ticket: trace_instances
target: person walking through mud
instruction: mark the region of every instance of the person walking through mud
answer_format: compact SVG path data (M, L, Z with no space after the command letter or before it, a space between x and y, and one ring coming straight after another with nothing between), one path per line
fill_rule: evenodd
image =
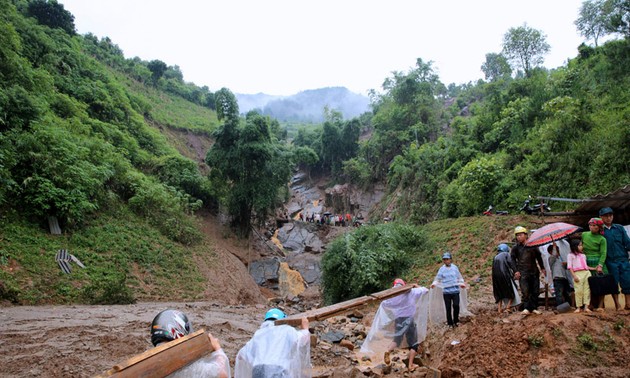
M630 263L628 259L628 252L630 252L630 238L622 225L613 223L613 209L608 207L600 209L599 214L604 224L603 230L607 243L607 254L605 263L609 271L613 276L617 284L621 286L621 290L625 297L625 309L630 311ZM618 294L613 294L613 298L617 310L622 310L618 300Z
M231 377L229 360L220 345L219 341L208 332L208 337L213 350L208 357L202 358L169 375L169 378L203 377L214 378L227 378ZM180 311L168 309L159 313L154 319L151 326L151 341L154 346L169 342L189 334L193 332L192 325L187 316Z
M391 365L390 353L396 348L408 348L408 368L410 372L419 367L413 360L420 351L420 344L426 336L428 314L426 310L428 299L426 295L429 292L427 288L414 285L412 289L405 293L383 301L380 305L365 341L361 347L361 353L371 355L383 353L383 359L386 365ZM393 288L407 285L404 280L398 278L393 281ZM384 340L392 340L385 351L377 350L379 346L384 345ZM424 298L427 301L421 302Z
M519 280L524 308L522 312L525 316L533 313L539 315L542 313L537 309L540 290L540 275L545 276L545 269L540 250L536 247L528 247L524 245L528 238L528 231L525 227L517 226L514 231L516 239L516 243L512 248L510 254L512 259L516 265L515 279Z
M301 327L299 331L288 325L275 326L275 321L286 318L286 313L276 308L271 308L265 315L264 321L254 335L238 353L235 362L235 378L265 378L269 377L280 378L301 377L310 378L312 374L310 359L310 342L309 321L305 316L301 320Z
M442 288L448 326L452 328L457 327L459 323L460 297L460 287L465 288L466 286L463 278L458 268L455 264L452 264L452 256L450 252L445 252L442 256L443 264L439 269L437 274L433 282L430 287L434 288L438 285Z
M514 280L514 275L516 267L509 253L510 249L508 245L504 243L497 246L497 255L493 258L492 274L493 294L498 307L498 314L504 312L508 313L512 307L520 304L520 300Z

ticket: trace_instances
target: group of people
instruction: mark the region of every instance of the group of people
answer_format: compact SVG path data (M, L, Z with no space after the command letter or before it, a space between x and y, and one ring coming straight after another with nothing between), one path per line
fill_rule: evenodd
M299 212L299 217L301 221L323 225L339 226L344 227L354 226L357 227L361 225L361 216L355 216L349 213L343 214L334 214L326 213L322 214L318 213L306 213L305 216L303 212Z
M548 246L549 255L548 260L554 291L557 308L569 308L574 304L576 313L598 311L604 311L604 296L611 294L617 311L622 309L618 298L619 286L625 297L625 309L630 311L630 239L623 226L613 223L614 212L609 206L599 210L599 217L588 220L589 231L583 232L580 238L573 238L569 240L570 251L564 259L556 243ZM516 244L510 249L507 244L499 244L492 268L493 290L499 313L510 310L522 301L522 314L542 314L538 309L538 299L540 292L540 278L545 276L546 272L540 248L527 246L528 230L520 226L514 229ZM515 281L519 282L521 293L520 299L516 288ZM573 294L575 304L571 298Z
M607 207L600 210L599 217L589 220L589 231L581 233L581 238L570 239L570 253L564 258L555 242L548 247L548 261L555 292L557 308L570 306L572 293L575 299L575 312L599 311L603 305L602 291L588 277L609 273L614 279L615 289L620 286L625 298L625 309L630 310L630 239L623 226L613 223L613 210ZM261 326L236 355L234 377L311 377L309 320L302 317L300 330L288 325L275 325L275 321L287 317L281 310L274 308L268 311ZM426 336L428 321L431 315L431 295L434 291L414 284L411 290L381 302L369 332L361 348L361 353L372 357L379 354L387 365L391 363L390 354L396 347L409 349L407 368L412 371L418 366L414 361ZM546 270L540 248L527 246L529 231L520 225L514 229L516 244L510 248L505 242L498 246L492 269L493 290L499 313L508 311L521 304L523 315L542 314L538 309L541 276L545 278ZM447 326L453 328L459 325L461 299L460 295L467 286L459 269L452 261L451 252L442 254L442 264L429 288L441 295ZM231 377L230 364L217 339L208 334L213 351L208 357L203 358L176 372L173 376ZM166 310L156 316L151 327L151 340L155 346L193 332L187 316L176 310ZM394 288L407 285L404 280L397 278L393 283ZM621 309L615 290L613 297L617 310ZM520 296L515 281L520 284Z
M278 308L271 308L265 315L263 323L250 340L239 351L235 360L234 377L269 378L311 377L309 320L302 317L299 331L288 325L276 325L275 321L286 318L286 314ZM391 364L389 354L393 349L401 347L409 349L408 369L413 370L419 366L413 362L426 335L429 305L427 295L429 289L415 285L409 291L381 302L370 331L360 351L369 354L376 350L381 351L385 364ZM442 257L443 262L430 288L441 288L448 326L453 328L458 326L460 310L460 289L466 286L458 267L452 263L452 255L447 251ZM221 347L219 340L209 333L208 337L213 350L208 356L197 360L168 376L177 378L192 377L206 377L229 378L231 374L229 359ZM186 315L180 311L170 309L160 312L154 319L151 326L151 342L156 346L180 338L193 332L192 324ZM393 282L393 287L406 286L405 281L399 278ZM380 349L378 341L384 339L387 345Z

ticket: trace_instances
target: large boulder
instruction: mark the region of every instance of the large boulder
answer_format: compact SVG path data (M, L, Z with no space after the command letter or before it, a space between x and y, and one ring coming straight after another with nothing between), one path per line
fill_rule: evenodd
M280 260L274 256L274 258L257 260L252 262L249 267L249 271L254 280L259 286L263 286L276 289L278 286L278 272L280 264Z
M277 238L285 250L300 254L306 250L314 252L322 252L323 243L320 239L317 232L317 225L312 223L296 221L284 224L277 232Z

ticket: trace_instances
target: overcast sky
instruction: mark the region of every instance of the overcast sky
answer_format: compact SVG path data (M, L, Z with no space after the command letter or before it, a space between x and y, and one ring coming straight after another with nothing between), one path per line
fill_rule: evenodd
M380 90L383 82L394 71L407 71L414 66L417 58L433 62L442 82L459 84L484 78L480 68L487 53L500 52L503 36L510 28L526 24L545 33L551 48L544 65L549 68L556 68L577 55L577 46L583 42L574 25L582 0L388 0L321 0L315 1L293 0L225 0L221 1L187 0L59 0L75 17L75 24L80 35L90 32L99 37L107 36L122 49L126 58L139 57L144 60L160 59L170 66L179 65L185 80L201 86L206 85L214 92L224 86L236 93L264 93L278 95L290 95L303 90L334 86L344 86L355 92L365 94L370 89Z

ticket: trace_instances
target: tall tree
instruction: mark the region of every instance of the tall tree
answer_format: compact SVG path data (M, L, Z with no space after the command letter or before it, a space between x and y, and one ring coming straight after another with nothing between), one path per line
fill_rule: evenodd
M494 81L500 78L504 77L508 77L512 74L512 70L507 60L503 55L495 53L487 53L486 56L486 61L482 64L481 69L485 75L485 79L489 81Z
M246 118L245 125L241 127L229 119L215 134L216 142L206 155L206 162L212 168L211 177L215 184L223 188L224 199L232 219L232 224L241 236L246 237L249 233L252 222L262 223L271 209L275 207L279 192L289 179L291 172L291 160L284 147L273 141L269 125L269 118L262 116L255 112L249 112ZM229 90L216 92L223 97Z
M596 47L598 46L598 39L602 36L607 34L610 27L610 13L611 11L610 2L606 0L586 0L580 8L579 16L575 23L576 26L581 35L587 39L593 39Z
M525 24L522 26L514 28L510 28L504 36L503 45L503 53L509 60L513 62L523 70L527 76L530 76L532 69L538 65L543 63L545 54L549 52L550 47L546 40L546 36L541 31L531 28Z

